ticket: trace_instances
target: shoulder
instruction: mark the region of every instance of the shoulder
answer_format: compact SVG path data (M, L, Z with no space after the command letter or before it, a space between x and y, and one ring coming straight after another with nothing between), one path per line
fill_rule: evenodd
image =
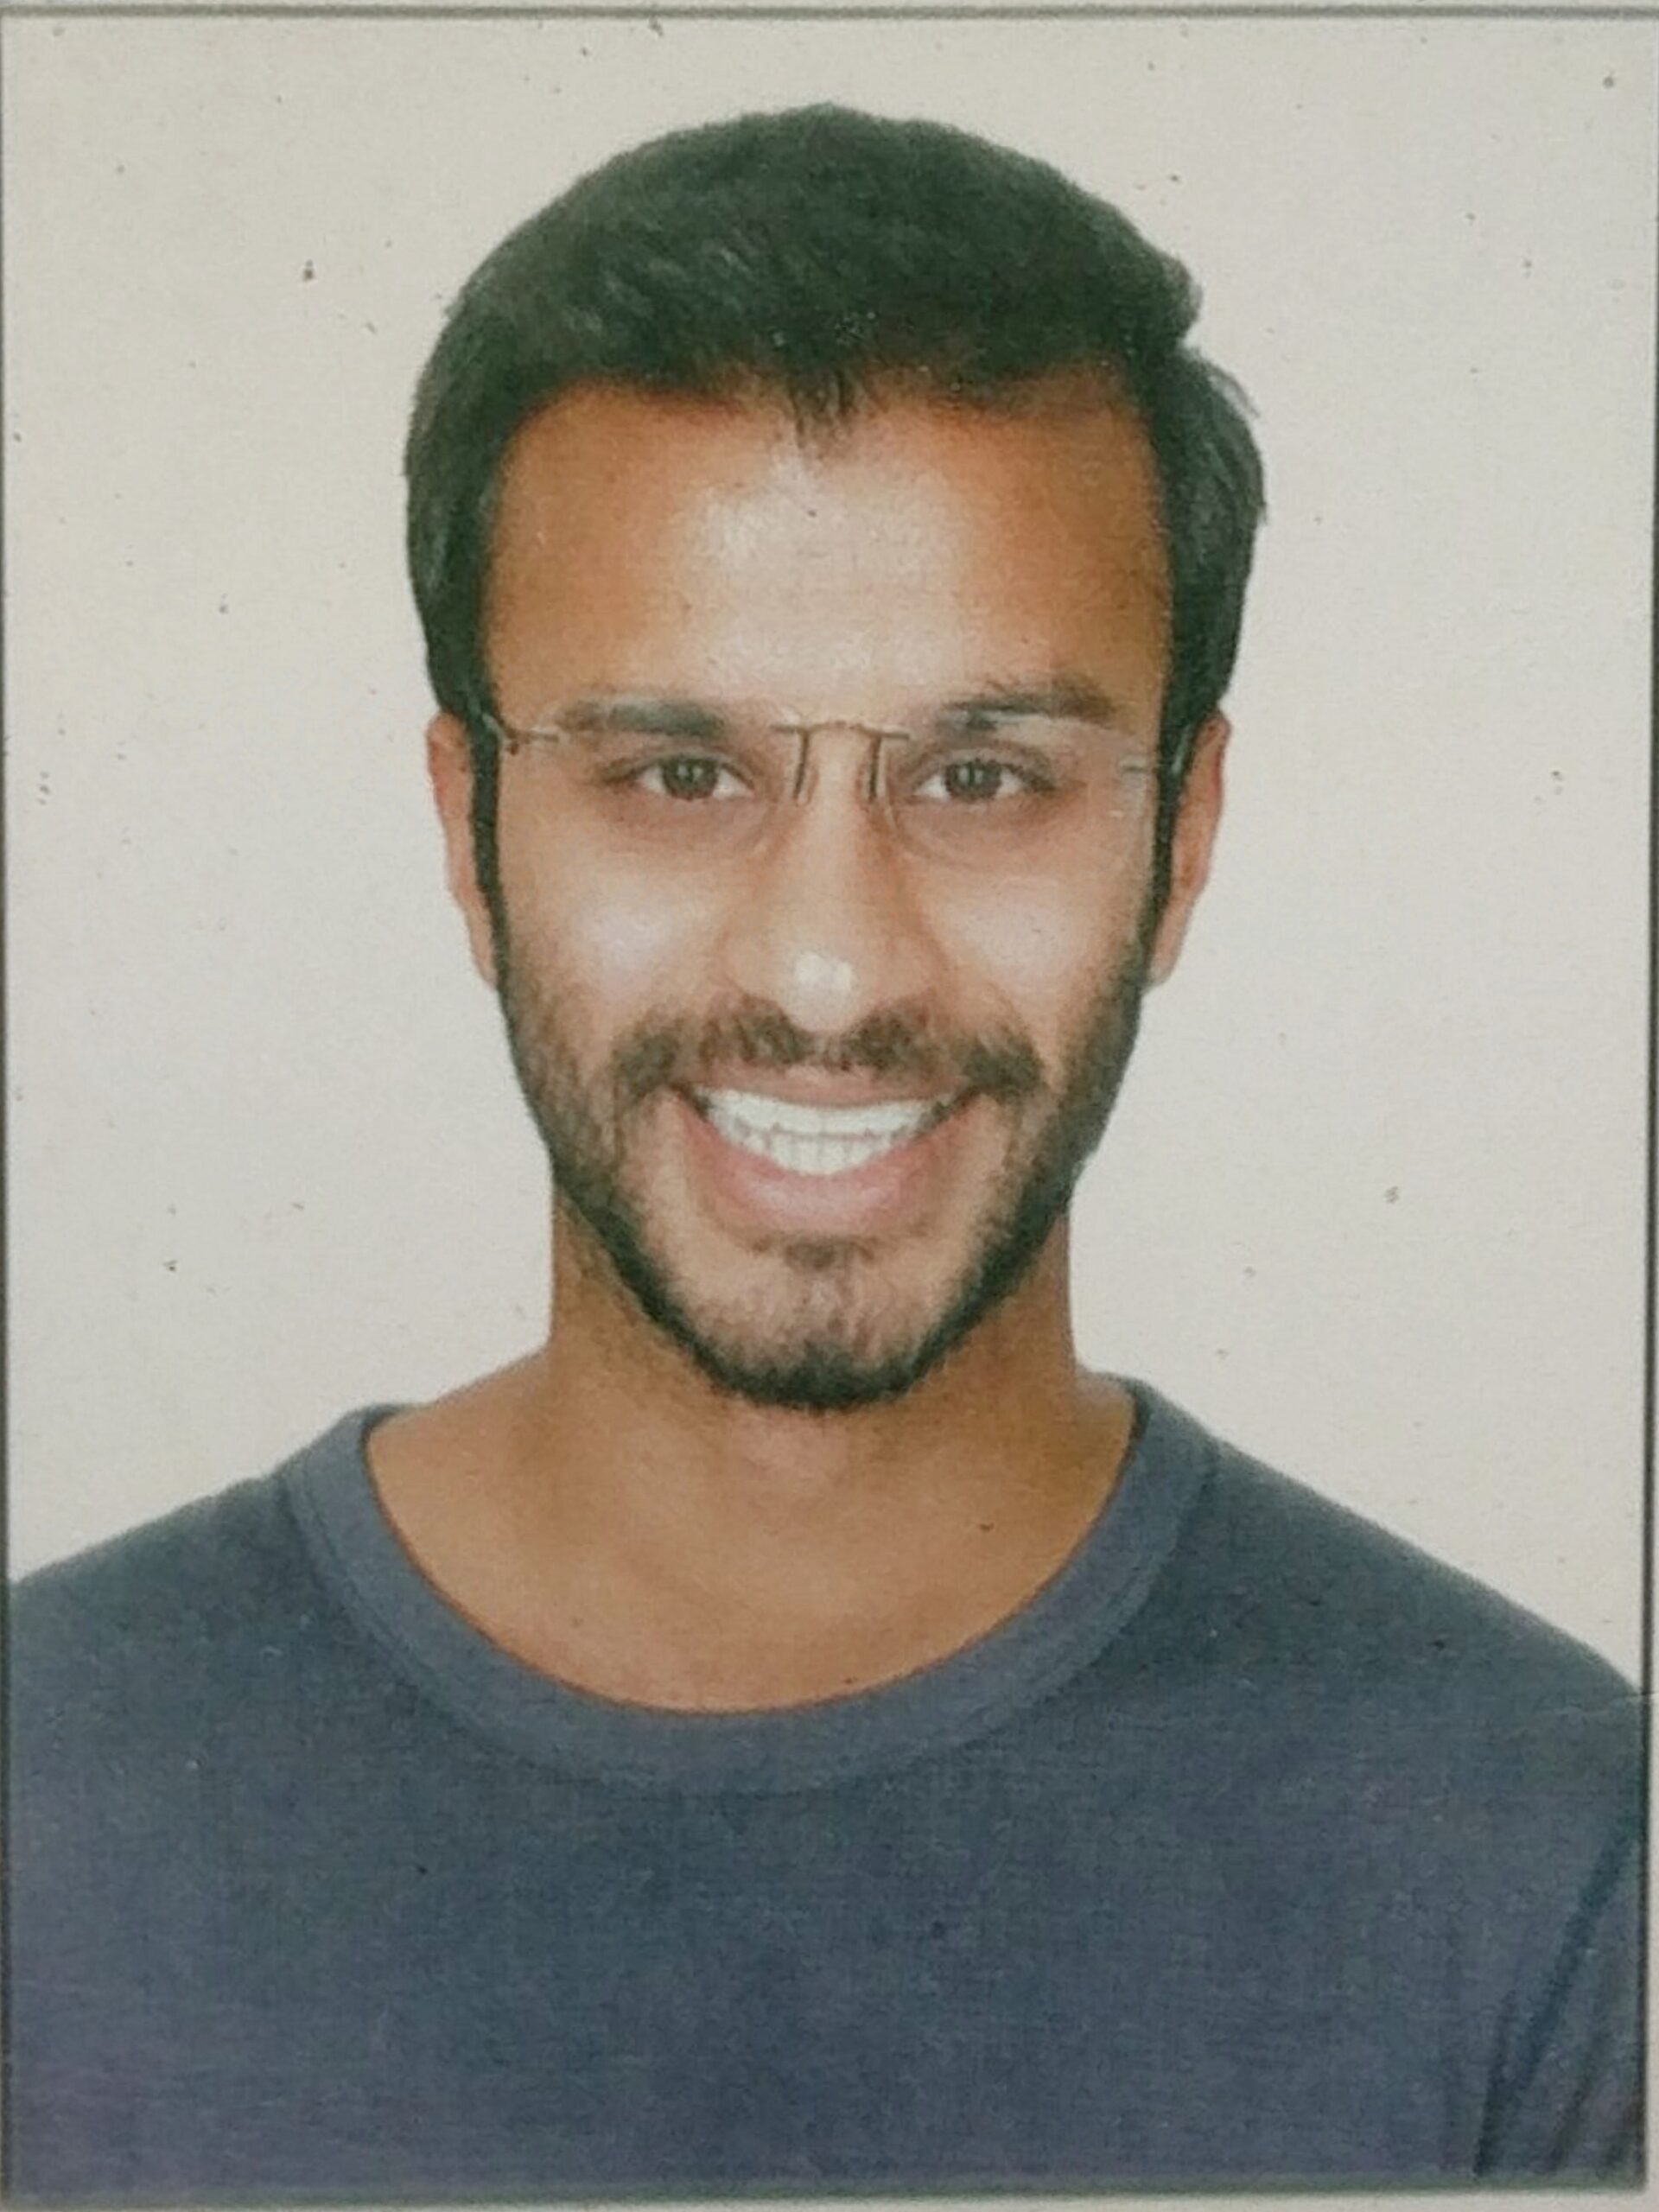
M1388 1993L1377 2016L1387 2063L1433 2053L1433 2099L1467 2101L1473 2167L1486 2175L1625 2174L1636 2166L1639 2076L1637 2018L1643 1745L1640 1701L1633 1688L1595 1654L1470 1577L1205 1433L1159 1401L1147 1419L1192 1486L1180 1536L1137 1624L1126 1697L1144 1709L1143 1740L1170 1738L1168 1794L1227 1866L1241 1914L1274 1926L1315 1928L1342 1972L1318 1986Z
M1497 1806L1523 1796L1560 1808L1564 1819L1593 1804L1604 1819L1618 1807L1634 1821L1640 1795L1640 1704L1635 1688L1599 1656L1509 1599L1293 1478L1211 1437L1173 1408L1155 1402L1153 1420L1205 1457L1205 1475L1144 1627L1163 1664L1226 1683L1238 1708L1268 1713L1382 1773L1437 1779L1463 1802L1479 1794Z
M25 1578L12 1592L10 1617L9 1701L16 1757L24 1774L63 1758L83 1761L103 1742L119 1764L122 1748L179 1730L195 1732L246 1708L250 1688L259 1674L295 1656L332 1611L295 1517L291 1494L296 1477L346 1447L364 1416L349 1416L270 1474L240 1483Z

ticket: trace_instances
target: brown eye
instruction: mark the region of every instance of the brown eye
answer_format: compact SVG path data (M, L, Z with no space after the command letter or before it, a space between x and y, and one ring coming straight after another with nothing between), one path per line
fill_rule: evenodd
M1005 761L984 756L964 756L944 762L929 773L917 791L917 796L960 804L985 804L1024 795L1035 788L1036 778Z
M955 800L982 801L995 798L1001 789L1007 771L999 763L984 759L957 760L948 765L942 772L945 792Z
M711 799L720 792L722 777L730 773L720 761L706 756L683 755L659 760L645 770L640 780L650 787L648 779L657 779L662 795L677 800L695 801Z

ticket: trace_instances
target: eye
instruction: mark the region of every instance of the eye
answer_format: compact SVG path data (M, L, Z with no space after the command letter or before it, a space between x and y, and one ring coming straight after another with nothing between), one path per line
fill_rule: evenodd
M746 788L741 778L719 759L705 754L677 754L660 758L635 771L628 780L652 796L690 802L725 799L741 796Z
M1029 796L1048 786L1037 772L987 754L955 757L935 767L915 788L915 796L925 800L942 800L957 804L984 804Z

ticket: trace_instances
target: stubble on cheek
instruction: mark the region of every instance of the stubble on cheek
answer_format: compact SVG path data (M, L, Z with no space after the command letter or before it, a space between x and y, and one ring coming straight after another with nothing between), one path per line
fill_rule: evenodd
M1104 1128L1135 1037L1154 915L1149 904L1121 960L1096 985L1054 1069L1046 1070L1028 1038L1007 1029L976 1037L931 1032L898 1012L877 1015L836 1041L810 1039L777 1009L747 1007L722 1017L648 1016L607 1042L590 1016L592 996L569 986L560 966L518 960L507 931L498 947L498 975L515 1071L547 1151L563 1211L582 1231L578 1264L611 1280L721 1387L762 1402L836 1409L900 1394L962 1341L1027 1275L1069 1201L1077 1175ZM957 1187L947 1221L890 1245L851 1239L766 1237L740 1251L687 1214L671 1182L673 1147L652 1145L650 1119L670 1090L695 1087L706 1071L788 1067L804 1065L906 1076L982 1093L969 1110L994 1117L976 1188Z

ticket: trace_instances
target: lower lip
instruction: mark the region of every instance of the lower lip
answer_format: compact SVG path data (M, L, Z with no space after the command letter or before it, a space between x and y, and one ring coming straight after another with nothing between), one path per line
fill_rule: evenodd
M716 1200L753 1226L804 1236L860 1236L891 1227L921 1211L937 1184L972 1102L955 1107L938 1123L862 1165L823 1176L799 1173L727 1140L687 1098L675 1092L674 1100L700 1171Z

